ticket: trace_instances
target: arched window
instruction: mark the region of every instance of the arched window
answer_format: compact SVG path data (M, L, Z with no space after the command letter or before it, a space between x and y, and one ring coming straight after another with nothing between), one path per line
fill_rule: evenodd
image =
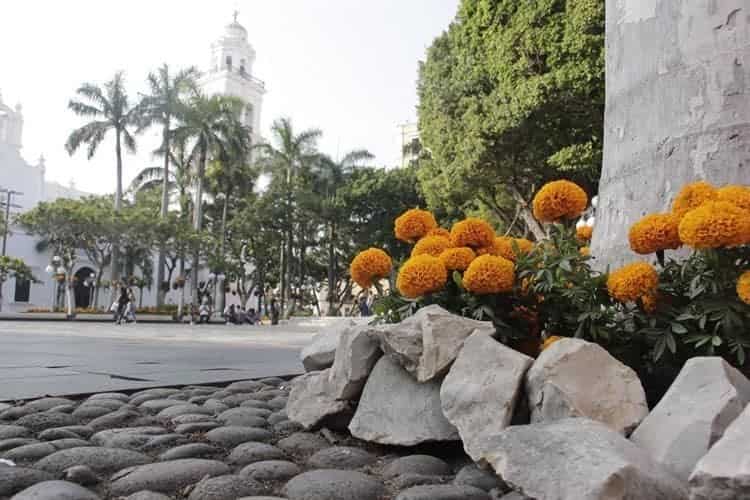
M227 55L226 58L226 64L227 68L231 71L232 67L232 57L231 55Z

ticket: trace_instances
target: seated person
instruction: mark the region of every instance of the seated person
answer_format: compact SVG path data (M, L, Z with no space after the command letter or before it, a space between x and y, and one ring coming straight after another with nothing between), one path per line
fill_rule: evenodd
M235 305L233 304L225 308L224 315L225 322L226 324L233 323L233 325L236 321L236 314Z
M257 314L254 308L250 308L247 315L247 323L254 325L258 323L259 319Z

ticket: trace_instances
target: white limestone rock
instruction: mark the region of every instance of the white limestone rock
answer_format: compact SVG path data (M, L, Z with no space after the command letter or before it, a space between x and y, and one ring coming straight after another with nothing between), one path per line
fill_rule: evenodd
M509 427L496 436L487 440L481 461L490 465L511 488L533 498L548 500L687 500L687 489L685 484L671 474L667 469L650 459L645 452L606 425L584 418L569 418L556 421Z
M341 334L339 344L336 351L333 365L330 371L329 379L335 399L349 400L357 398L361 392L372 369L377 361L382 355L378 342L371 335L377 328L365 325L348 328Z
M458 431L443 415L440 399L440 381L435 380L425 383L419 383L410 376L391 354L380 358L369 376L354 416L349 426L350 433L357 438L382 444L410 446L433 441L455 441L459 439Z
M709 451L697 464L690 477L690 500L732 500L740 498L750 498L750 447L747 443L750 439L750 404L743 412L725 431L722 438L717 441Z
M649 453L652 458L668 467L684 480L688 479L697 462L704 456L714 443L720 439L728 425L738 417L750 400L750 381L720 357L697 357L689 360L684 366L670 388L658 404L644 420L631 436L631 440Z
M482 332L476 332L465 341L462 349L443 382L441 387L440 396L443 412L449 421L457 427L467 453L473 460L478 460L482 444L488 437L496 435L510 424L523 384L525 374L533 362L533 359L504 345Z
M532 423L552 421L570 417L584 417L604 423L614 430L624 434L631 432L649 413L644 389L636 373L630 368L618 361L599 345L579 339L565 338L554 343L540 354L526 375L526 388Z
M321 371L309 372L293 380L286 410L289 419L300 424L307 429L313 428L327 417L344 413L349 410L349 405L346 401L338 400L334 397L332 388L329 381L330 369Z
M345 330L357 324L351 319L347 319L333 324L324 331L314 336L310 343L301 350L300 358L304 367L307 372L323 370L329 368L333 365L335 352L338 346L341 335Z
M466 338L477 330L491 336L495 333L495 327L489 322L478 321L453 314L437 305L432 305L419 310L412 316L397 324L383 326L373 333L380 343L382 350L387 354L395 355L400 364L420 382L426 382L445 374L451 363L455 360Z

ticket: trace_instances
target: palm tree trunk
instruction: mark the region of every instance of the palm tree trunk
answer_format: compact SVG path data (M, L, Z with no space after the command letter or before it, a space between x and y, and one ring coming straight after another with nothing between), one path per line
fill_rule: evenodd
M280 246L280 287L281 291L280 304L281 309L283 312L285 305L286 276L287 259L286 256L286 234L285 237L281 239Z
M116 130L116 174L116 190L114 202L114 210L117 215L120 212L122 207L122 163L121 138L121 130ZM118 242L113 242L111 256L111 273L110 277L111 287L111 297L113 302L116 294L116 283L119 278L119 266L120 254Z
M225 193L222 214L221 229L220 252L220 258L223 262L225 254L226 229L228 214L228 193ZM216 309L219 313L223 312L226 300L226 284L223 280L221 283L221 287L218 291L218 303ZM219 282L217 278L217 287Z
M170 146L169 121L168 117L164 127L163 135L164 151L164 159L163 174L161 207L160 216L163 222L167 217L168 211L169 197L168 193L169 189L169 150ZM164 245L162 244L159 249L157 261L157 274L156 279L157 283L156 306L160 307L164 304L166 292L163 288L162 284L164 280L164 270L166 263L166 259Z
M202 228L202 207L203 181L207 159L207 155L206 144L201 145L198 173L196 183L194 228L196 232L200 232ZM198 303L198 279L199 261L200 257L199 252L199 243L196 242L193 251L193 263L191 277L191 281L193 302L197 307Z
M331 315L335 305L336 264L335 259L335 248L334 244L335 234L335 222L331 221L329 225L328 259L328 315Z

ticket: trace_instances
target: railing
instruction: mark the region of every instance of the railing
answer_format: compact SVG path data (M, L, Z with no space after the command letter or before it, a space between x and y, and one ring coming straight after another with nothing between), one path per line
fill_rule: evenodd
M251 82L254 83L262 88L265 88L265 82L255 77L250 74L243 68L237 68L234 66L228 66L224 65L219 71L227 71L231 73L234 73Z

